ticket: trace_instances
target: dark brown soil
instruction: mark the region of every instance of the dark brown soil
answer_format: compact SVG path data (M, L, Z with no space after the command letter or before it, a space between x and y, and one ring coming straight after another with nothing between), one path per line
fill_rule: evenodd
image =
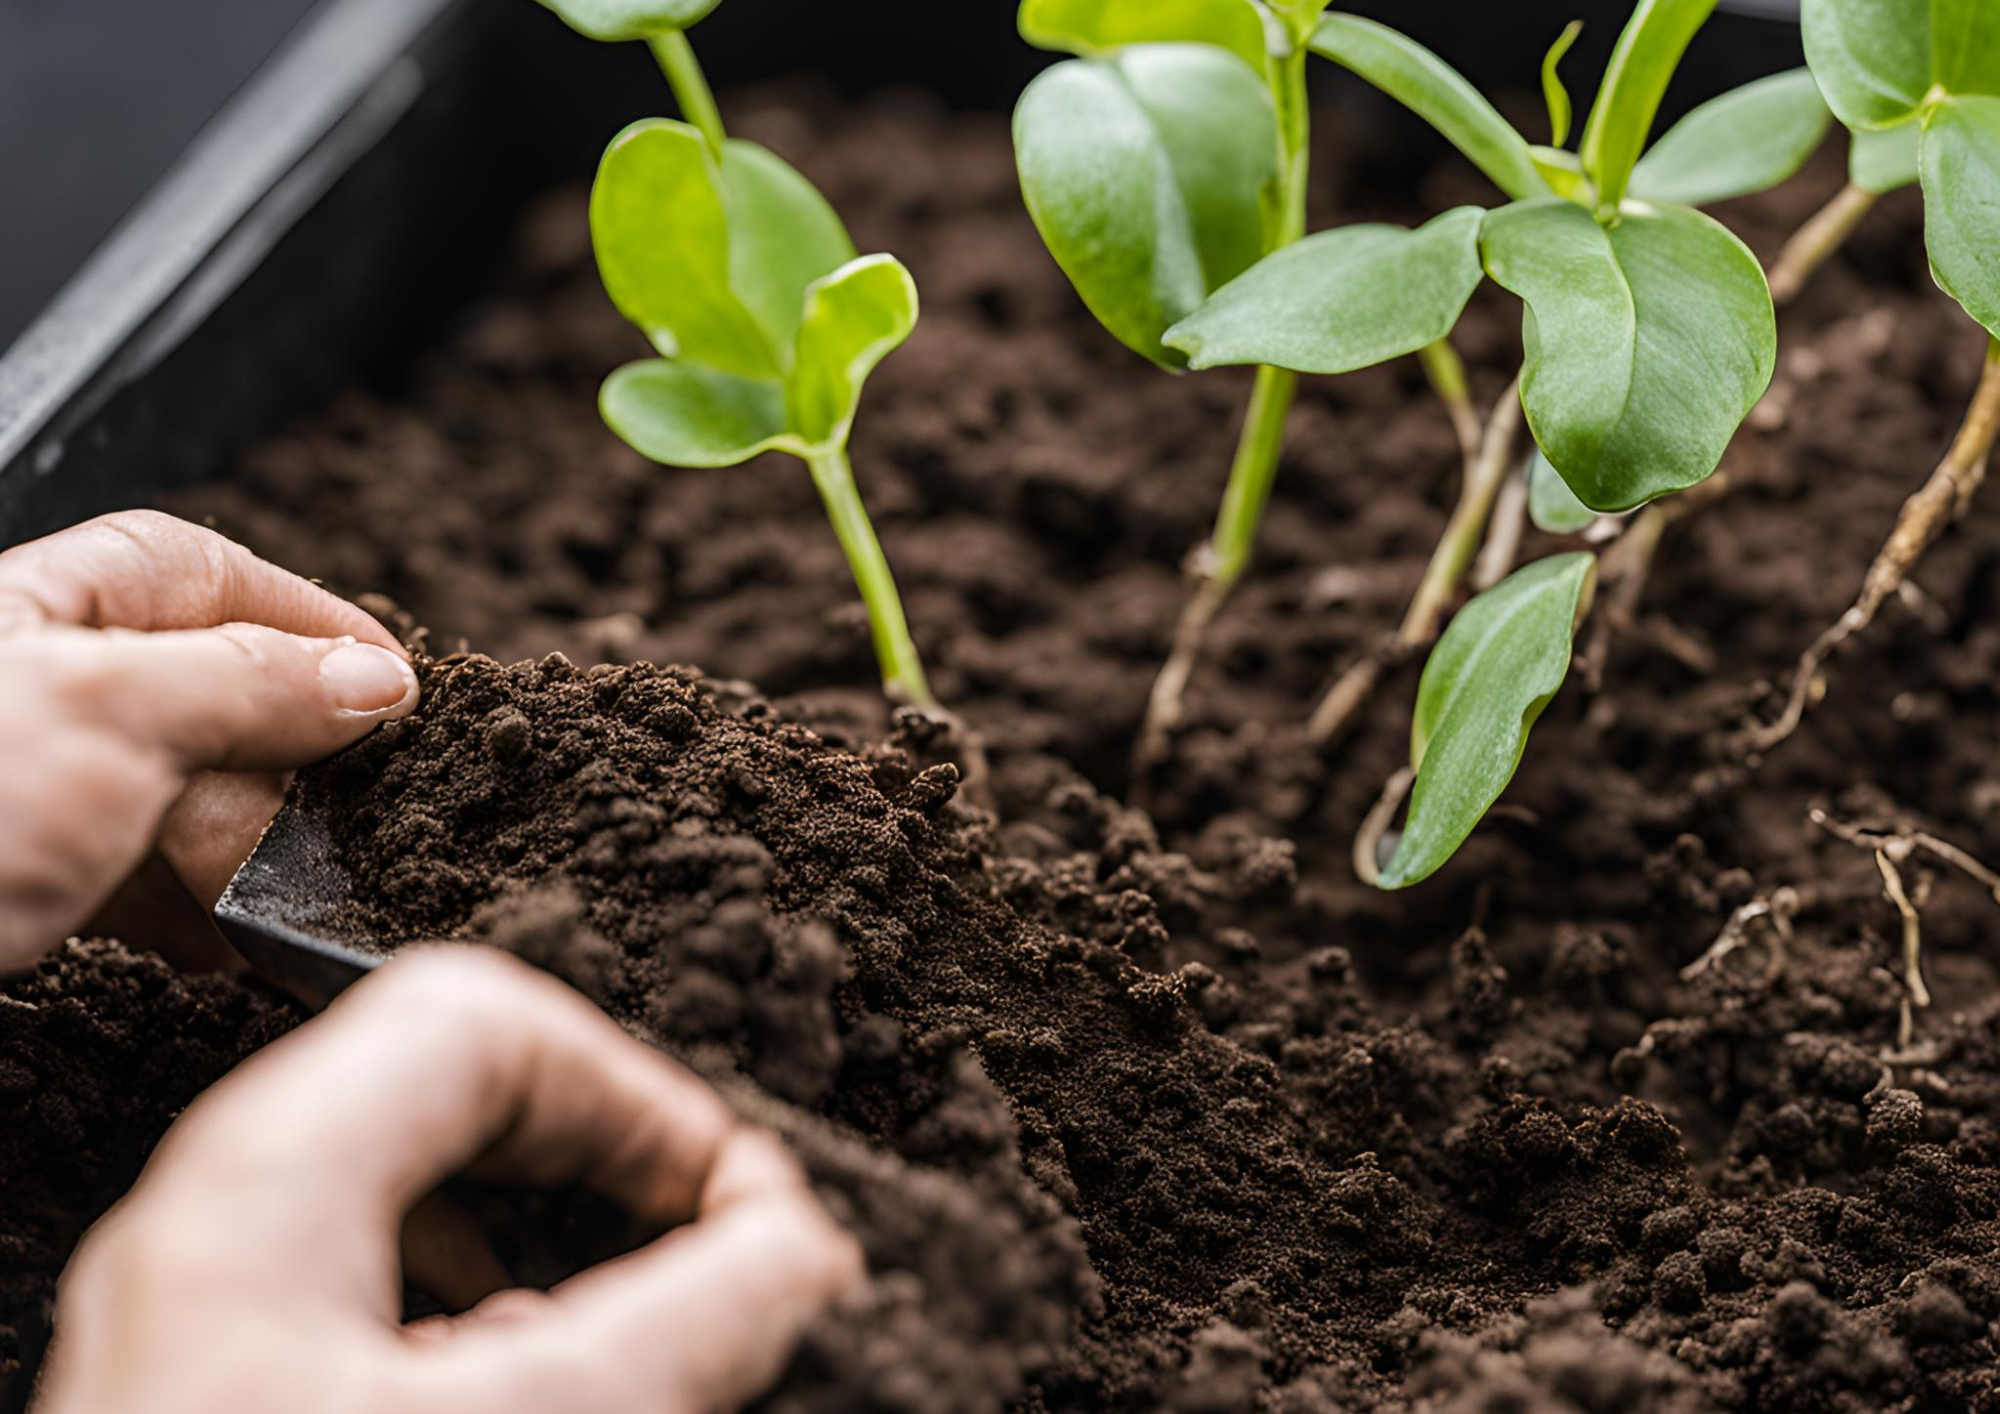
M1935 461L1978 372L1981 336L1926 280L1914 204L1894 200L1785 317L1779 385L1730 453L1731 496L1672 530L1634 630L1614 637L1597 693L1576 678L1547 713L1504 808L1438 879L1400 896L1363 889L1346 863L1357 822L1404 751L1415 667L1393 674L1352 737L1321 761L1296 728L1335 668L1394 625L1455 488L1454 442L1411 367L1308 382L1254 580L1220 622L1151 818L1120 806L1129 740L1180 594L1174 567L1214 509L1244 385L1228 375L1170 381L1124 353L1082 314L1020 212L999 119L949 119L907 100L846 115L743 104L739 128L782 149L833 193L866 249L897 249L925 291L925 325L870 386L855 457L940 691L984 733L995 758L996 825L950 801L949 776L888 745L859 611L807 480L785 461L710 474L647 467L597 425L591 395L604 369L640 349L596 288L574 193L537 212L499 296L396 402L358 395L175 509L207 515L279 562L404 604L443 650L693 663L771 694L673 671L446 661L421 714L314 776L385 936L476 935L534 954L712 1073L739 1068L864 1234L879 1271L877 1315L815 1339L780 1408L1639 1414L2000 1411L1991 1323L2000 1313L2000 1073L1994 899L1960 877L1911 861L1936 1003L1898 1052L1897 922L1871 855L1810 825L1807 813L1920 825L1989 860L2000 855L1998 520L1977 513L1926 560L1915 597L1834 668L1831 698L1771 761L1746 766L1720 748L1805 641L1844 607L1900 501ZM1343 218L1402 217L1486 193L1456 168L1399 192L1365 112L1338 117L1346 163L1322 162L1318 198ZM1836 154L1793 188L1724 213L1764 252L1839 183ZM1519 343L1508 301L1482 295L1461 336L1483 394L1497 395ZM1749 920L1743 947L1688 982L1679 977L1746 905L1779 899L1786 924Z
M41 1346L58 1273L87 1227L130 1187L162 1132L192 1099L250 1053L297 1024L299 1009L258 989L219 978L182 977L154 955L130 953L114 942L72 942L32 973L0 982L0 1397L23 1357Z

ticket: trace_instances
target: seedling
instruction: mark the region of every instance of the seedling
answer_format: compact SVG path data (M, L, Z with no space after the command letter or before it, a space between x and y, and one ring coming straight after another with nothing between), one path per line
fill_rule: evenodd
M602 159L591 196L591 233L604 285L617 308L646 334L660 356L621 367L604 383L600 403L606 423L651 461L687 468L732 467L768 451L783 451L807 463L866 606L886 693L894 701L938 713L890 568L859 496L847 447L863 385L879 361L909 338L918 317L918 294L908 271L888 254L859 257L839 217L806 178L762 146L729 137L684 29L713 10L719 0L542 0L576 29L599 40L645 40L656 54L688 121L645 119L619 133Z
M1492 418L1454 515L1398 637L1404 649L1432 639L1476 552L1509 471L1516 418L1523 412L1542 457L1570 495L1527 497L1555 520L1629 511L1709 478L1738 427L1768 386L1775 362L1775 317L1763 272L1747 248L1694 206L1756 191L1791 176L1823 137L1832 119L1803 71L1760 82L1696 110L1648 152L1646 144L1669 79L1715 0L1642 0L1621 37L1574 154L1564 150L1571 109L1556 69L1576 30L1566 30L1543 67L1553 144L1531 145L1476 89L1431 52L1382 24L1335 12L1317 20L1307 46L1365 78L1430 121L1511 199L1499 209L1459 208L1412 232L1368 226L1327 232L1276 252L1209 297L1163 336L1194 368L1248 362L1308 373L1358 368L1443 336L1487 275L1525 301L1523 375ZM1397 888L1428 876L1455 850L1510 779L1532 723L1568 667L1577 612L1589 604L1592 563L1588 554L1518 571L1472 602L1434 652L1420 692L1412 753L1417 773L1408 828L1378 882ZM1379 660L1339 680L1313 716L1313 735L1328 741L1375 681Z
M1928 252L1934 278L1991 336L1982 373L1960 433L1926 483L1908 499L1886 543L1870 567L1855 603L1802 654L1786 706L1773 724L1747 733L1744 744L1753 751L1768 751L1797 729L1831 654L1872 623L1884 603L1902 588L1920 557L1953 519L1964 513L1982 481L2000 428L2000 240L1996 240L1994 212L2000 209L2000 7L1988 0L1806 0L1803 15L1808 63L1834 113L1854 131L1850 209L1872 190L1905 184L1913 169L1923 188ZM1822 245L1843 234L1831 218Z
M1425 366L1452 408L1463 440L1471 423L1462 371L1444 339L1458 311L1437 307L1320 359L1228 358L1259 317L1255 290L1238 290L1238 315L1222 307L1199 337L1186 338L1186 320L1262 259L1286 257L1305 236L1310 123L1306 87L1307 44L1327 0L1023 0L1020 32L1038 46L1082 56L1049 69L1025 91L1015 117L1016 151L1026 203L1049 249L1099 321L1128 346L1171 372L1234 361L1260 364L1215 529L1187 562L1193 588L1177 626L1172 651L1151 695L1136 754L1136 778L1163 755L1206 629L1250 564L1261 516L1271 493L1299 371L1338 371L1429 348ZM1358 296L1382 249L1408 234L1372 228L1328 236L1314 268L1353 264L1328 276ZM1280 285L1296 267L1281 263L1264 278Z

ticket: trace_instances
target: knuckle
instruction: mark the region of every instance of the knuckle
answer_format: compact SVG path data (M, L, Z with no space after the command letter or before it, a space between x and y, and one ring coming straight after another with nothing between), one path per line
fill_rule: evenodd
M459 1023L482 1025L518 1016L524 1008L545 1004L551 989L542 975L513 956L489 947L452 944L412 948L378 970L366 983L373 1004L413 1009Z

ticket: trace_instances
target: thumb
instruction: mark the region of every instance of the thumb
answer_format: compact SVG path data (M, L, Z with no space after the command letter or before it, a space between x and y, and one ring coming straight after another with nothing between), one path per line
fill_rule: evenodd
M382 722L407 715L415 707L420 689L412 666L396 652L351 638L312 639L256 625L233 624L214 629L157 633L106 631L57 634L59 671L78 711L111 727L141 748L161 751L182 771L288 770L318 760L356 741Z

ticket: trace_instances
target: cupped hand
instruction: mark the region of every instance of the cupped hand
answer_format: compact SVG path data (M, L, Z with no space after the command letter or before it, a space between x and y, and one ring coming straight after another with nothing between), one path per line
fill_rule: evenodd
M636 1041L564 986L496 952L449 947L409 954L360 983L320 1018L268 1048L197 1101L169 1133L129 1197L88 1236L63 1280L40 1414L445 1414L707 1414L737 1408L772 1384L805 1326L863 1277L858 1247L822 1210L794 1162L772 1135L743 1125L700 1079ZM406 1217L446 1176L465 1171L541 1186L583 1181L656 1224L685 1223L638 1252L590 1270L548 1292L497 1291L463 1315L401 1325L399 1238Z
M419 686L400 644L366 613L211 532L157 513L128 511L0 553L0 972L28 964L87 922L157 844L197 897L209 904L283 798L280 773L328 755L415 706Z

